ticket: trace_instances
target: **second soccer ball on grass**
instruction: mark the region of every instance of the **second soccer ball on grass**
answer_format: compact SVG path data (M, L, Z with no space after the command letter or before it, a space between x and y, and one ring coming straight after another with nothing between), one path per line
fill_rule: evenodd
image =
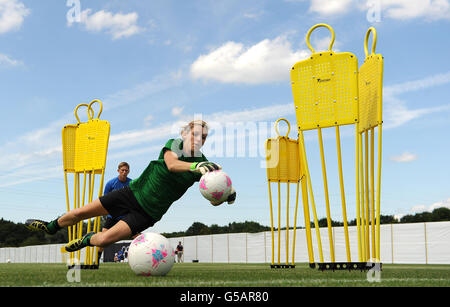
M163 276L167 274L174 264L175 260L174 256L175 254L169 240L160 234L154 233L143 233L134 239L131 243L128 250L128 261L131 268L137 275L150 276Z

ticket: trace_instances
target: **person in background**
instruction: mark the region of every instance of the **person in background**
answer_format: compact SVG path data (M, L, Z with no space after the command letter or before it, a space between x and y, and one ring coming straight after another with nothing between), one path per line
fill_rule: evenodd
M118 166L117 173L118 171L118 176L108 181L105 186L104 192L103 194L105 195L110 192L124 187L129 185L129 184L132 179L128 177L128 175L130 171L130 167L128 163L126 162L120 162Z
M176 248L177 259L178 263L184 262L183 261L182 257L183 255L183 244L182 246L181 242L180 240Z
M118 176L110 180L106 183L103 195L105 195L115 190L120 189L124 187L128 187L132 179L128 177L130 170L130 165L126 162L120 162L118 166L117 173L118 171ZM102 233L106 231L112 227L120 220L122 216L120 216L115 219L110 215L106 215L106 220L102 229ZM101 256L103 252L104 248L98 246L98 253L97 257L98 259L97 263L100 263Z

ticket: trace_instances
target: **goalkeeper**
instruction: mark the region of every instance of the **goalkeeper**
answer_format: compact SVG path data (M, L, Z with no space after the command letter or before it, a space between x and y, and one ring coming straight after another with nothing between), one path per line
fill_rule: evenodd
M142 174L136 179L130 182L129 186L111 192L80 208L75 209L50 222L33 219L26 220L25 225L32 230L42 230L49 234L55 234L59 229L73 225L83 220L98 216L110 215L114 217L122 217L115 225L106 231L97 233L92 232L85 234L82 238L70 241L65 247L67 252L73 252L88 246L95 246L104 247L121 240L126 239L152 226L159 221L173 203L180 198L195 182L200 180L201 176L207 172L222 169L219 165L212 162L208 162L205 156L199 150L204 144L208 134L208 127L205 121L194 120L184 127L181 133L181 139L172 139L167 142L161 151L158 159L150 162ZM236 193L233 189L227 200L229 204L233 203L236 197Z

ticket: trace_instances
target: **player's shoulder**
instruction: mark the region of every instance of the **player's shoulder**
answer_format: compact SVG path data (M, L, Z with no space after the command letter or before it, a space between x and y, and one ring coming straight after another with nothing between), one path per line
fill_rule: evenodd
M163 155L165 152L169 150L175 153L179 157L182 155L183 143L182 139L176 138L178 139L169 139L164 146L162 150Z
M172 138L167 141L164 147L164 148L168 149L172 151L177 151L183 148L182 147L183 140L179 138Z

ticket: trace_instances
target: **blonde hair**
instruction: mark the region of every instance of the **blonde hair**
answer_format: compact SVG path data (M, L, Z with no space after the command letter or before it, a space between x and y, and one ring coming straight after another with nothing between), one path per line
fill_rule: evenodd
M209 129L208 125L205 121L201 120L193 120L183 127L181 132L182 134L185 133L189 132L193 129L195 125L201 125L204 130L205 128L207 132Z

